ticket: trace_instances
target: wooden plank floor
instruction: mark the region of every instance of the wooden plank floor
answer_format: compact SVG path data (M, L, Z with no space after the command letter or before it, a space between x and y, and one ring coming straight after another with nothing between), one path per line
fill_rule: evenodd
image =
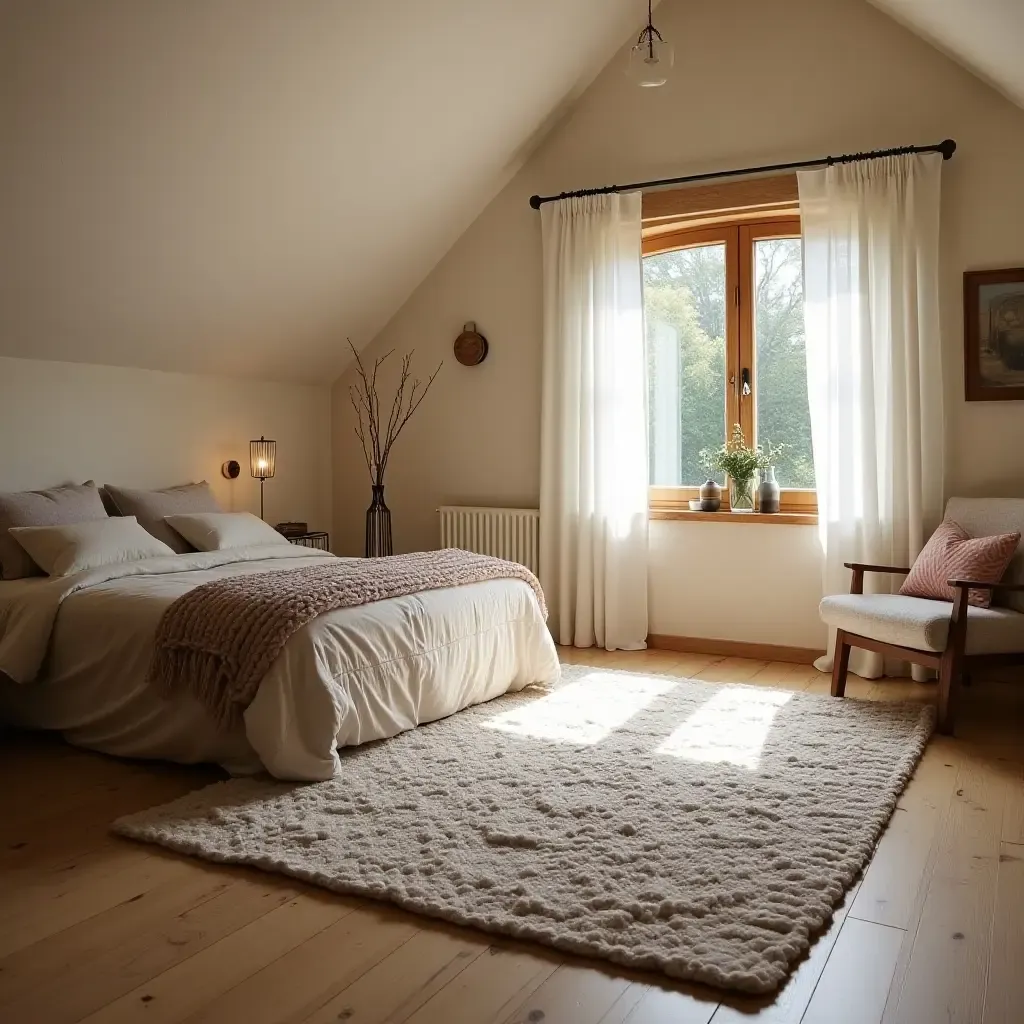
M113 817L166 801L220 777L216 770L121 762L73 749L50 737L0 736L0 1020L6 1024L172 1024L176 1022L288 1024L477 1024L670 1024L1022 1024L1024 1020L1024 684L985 682L967 691L958 737L933 739L869 866L789 981L772 999L743 998L646 976L420 918L379 903L339 897L282 877L193 861L107 835ZM566 662L827 693L828 680L809 667L659 651L627 653L564 650ZM850 681L852 697L932 701L934 688L905 681Z

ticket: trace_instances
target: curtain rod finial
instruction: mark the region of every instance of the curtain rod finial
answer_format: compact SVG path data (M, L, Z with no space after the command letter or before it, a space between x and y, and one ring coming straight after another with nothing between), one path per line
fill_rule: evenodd
M538 195L534 195L530 197L529 203L531 207L535 210L539 209L541 205L541 197Z
M938 147L945 161L951 159L957 147L956 142L952 139L945 139Z

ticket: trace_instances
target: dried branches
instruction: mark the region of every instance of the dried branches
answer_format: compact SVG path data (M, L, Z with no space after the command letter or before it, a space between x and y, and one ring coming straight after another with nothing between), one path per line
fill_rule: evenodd
M349 387L350 399L357 416L355 432L360 442L366 465L374 484L381 487L391 449L402 430L422 401L442 366L442 361L425 383L418 377L412 377L411 370L412 351L402 357L400 377L385 424L382 419L379 396L377 392L377 374L383 363L394 353L392 349L374 361L372 370L367 372L358 352L349 339L349 345L355 357L359 381Z

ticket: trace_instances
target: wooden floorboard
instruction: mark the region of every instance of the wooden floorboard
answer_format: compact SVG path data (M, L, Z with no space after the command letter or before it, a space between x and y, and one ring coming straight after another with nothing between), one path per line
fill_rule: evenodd
M599 967L586 967L563 963L503 1019L503 1024L528 1024L543 1020L571 1020L586 1024L598 1024L630 986L630 980Z
M905 934L902 929L866 922L850 916L845 921L816 986L810 1003L802 1018L802 1024L876 1024L883 1012Z
M991 959L1002 820L1010 785L1004 775L992 770L986 759L968 756L962 760L949 808L935 840L935 854L919 918L908 931L905 947L909 949L890 995L885 1014L886 1024L915 1024L926 1021L940 1021L944 1024L977 1024L983 1019Z
M354 911L355 905L326 893L311 893L294 897L284 904L132 990L113 1002L84 1018L90 1024L132 1024L143 1018L148 1024L175 1024L208 1007L221 997Z
M412 1024L448 1024L456 1020L497 1022L505 1019L551 977L560 965L560 958L542 949L531 950L516 946L494 945L483 955L475 960L450 983L406 1019Z
M909 928L917 911L921 881L926 878L936 835L946 814L955 786L959 761L953 746L943 737L937 737L928 747L913 778L899 800L888 827L879 842L875 855L866 871L850 915L860 920L905 929Z
M69 1024L102 1007L286 901L294 891L259 879L236 878L229 872L214 874L205 872L169 881L5 959L0 977L0 1002L14 1020L31 1020L38 1024Z
M1017 764L1007 761L1001 766L1016 784L1011 786L1007 797L1002 830L1002 839L1006 842L1018 844L1024 844L1024 765Z
M772 996L753 997L738 995L725 995L714 1019L715 1024L744 1024L749 1021L758 1024L793 1024L800 1021L813 996L815 989L833 949L841 934L850 908L856 897L857 889L856 885L847 895L836 911L830 923L812 944L807 954L797 966L778 993Z
M352 1024L393 1024L407 1019L489 949L486 938L436 926L427 931L420 931L339 993L330 998L305 1019L303 1024L336 1024L339 1020Z
M1024 845L1003 842L1000 847L995 912L992 934L990 971L986 992L984 1024L1019 1024L1024 1021L1024 894Z
M1024 1007L1024 687L981 681L964 695L963 727L956 738L934 738L864 873L783 987L771 997L755 998L689 986L420 918L388 906L335 896L281 876L202 863L112 837L107 828L114 817L166 801L221 777L216 769L125 762L75 750L51 737L8 734L0 739L0 770L10 783L0 794L0 1020L29 1024L338 1024L754 1024L1023 1024ZM667 651L617 652L563 650L563 661L605 668L686 676L713 685L736 683L828 694L828 679L809 666ZM862 700L932 702L935 686L907 681L852 679L848 693Z

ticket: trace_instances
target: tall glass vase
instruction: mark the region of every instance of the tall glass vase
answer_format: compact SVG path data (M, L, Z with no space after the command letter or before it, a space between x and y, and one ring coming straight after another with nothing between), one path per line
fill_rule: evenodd
M365 558L389 556L393 554L391 523L391 513L384 500L384 487L382 483L372 486L372 501L366 513Z
M752 512L754 508L754 493L755 487L754 476L741 478L730 477L729 482L730 505L732 512Z

